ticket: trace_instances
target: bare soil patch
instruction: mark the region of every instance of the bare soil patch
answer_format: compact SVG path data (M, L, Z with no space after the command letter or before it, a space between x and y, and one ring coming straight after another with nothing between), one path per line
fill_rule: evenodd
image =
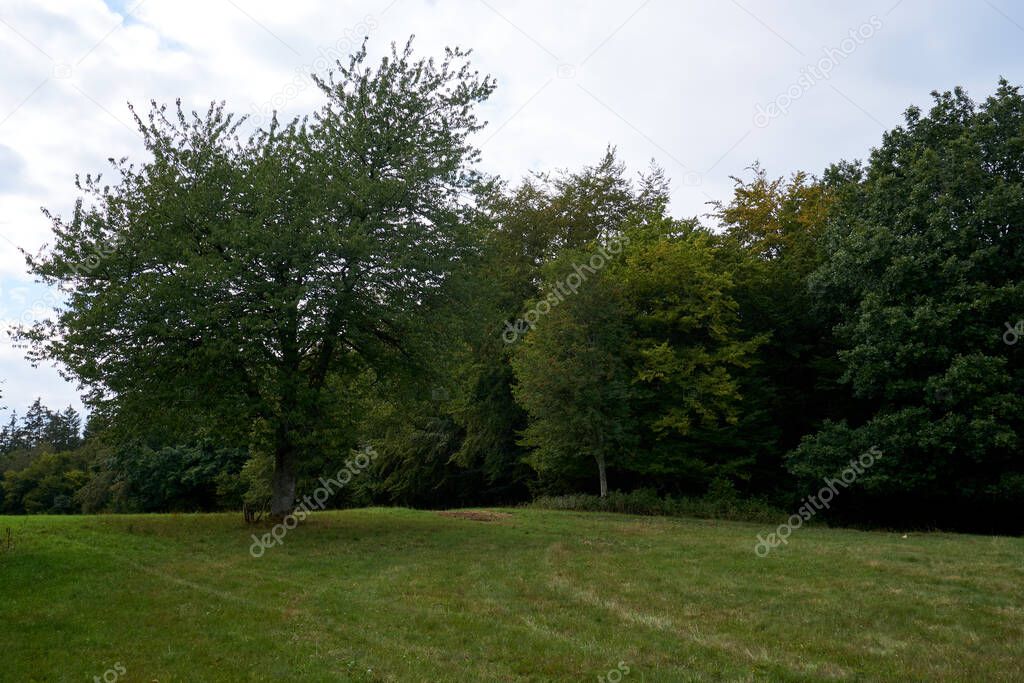
M452 511L444 511L437 513L442 516L456 518L467 519L472 521L491 522L512 517L510 513L476 510L454 510Z

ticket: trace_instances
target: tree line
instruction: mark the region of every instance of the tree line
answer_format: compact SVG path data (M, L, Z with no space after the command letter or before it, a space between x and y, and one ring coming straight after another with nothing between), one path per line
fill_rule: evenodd
M372 444L379 458L331 502L337 506L378 503L433 507L516 503L547 494L644 491L646 495L761 500L785 508L868 449L885 454L835 501L832 517L858 523L1017 530L1024 496L1022 350L1007 334L1024 314L1024 103L1019 88L1001 79L994 93L978 104L961 89L934 94L929 112L912 107L864 161L839 161L819 173L775 177L757 163L736 175L732 196L696 218L671 215L669 178L658 166L630 172L610 148L590 167L508 181L481 173L471 136L482 128L474 109L494 91L494 81L472 69L467 51L450 50L439 60L416 58L409 44L370 66L364 49L316 80L325 104L309 115L244 134L245 122L215 103L203 114L155 104L136 120L150 157L140 163L114 159L114 181L91 175L78 179L79 201L70 217L52 215L54 242L44 253L27 256L30 272L66 293L66 304L51 318L15 331L34 361L58 361L81 386L90 412L84 441L42 441L10 451L36 454L5 465L4 491L44 452L68 454L67 487L6 508L13 511L225 509L247 504L281 516L356 447Z

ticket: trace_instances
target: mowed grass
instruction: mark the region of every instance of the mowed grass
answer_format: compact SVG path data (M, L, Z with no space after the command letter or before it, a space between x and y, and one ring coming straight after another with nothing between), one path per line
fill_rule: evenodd
M1024 679L1024 539L962 535L866 532L809 527L795 531L788 544L760 560L754 553L755 536L764 525L520 509L497 521L480 521L400 508L317 513L257 560L249 554L252 531L237 514L0 518L0 534L11 527L15 546L0 556L0 676L4 681L91 681L119 663L127 670L117 681L595 681L622 663L630 668L621 681L772 681L849 680L1007 681Z

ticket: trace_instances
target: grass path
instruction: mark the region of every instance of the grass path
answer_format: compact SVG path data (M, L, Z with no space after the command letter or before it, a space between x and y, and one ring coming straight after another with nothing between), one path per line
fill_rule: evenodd
M510 516L487 522L397 508L318 513L257 559L250 556L251 532L236 514L0 518L0 531L12 528L16 546L0 556L0 681L91 681L119 663L127 670L117 681L443 681L596 680L622 663L630 668L622 681L755 681L880 680L1011 681L1024 679L1024 539L943 534L896 534L805 528L762 560L753 551L758 524L509 509Z

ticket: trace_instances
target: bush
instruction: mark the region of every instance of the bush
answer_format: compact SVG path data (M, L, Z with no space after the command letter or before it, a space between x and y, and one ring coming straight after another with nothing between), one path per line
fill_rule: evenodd
M26 466L18 470L10 469L5 472L1 484L3 491L3 512L13 514L24 514L51 513L64 514L78 511L72 498L77 490L83 486L88 479L86 459L80 450L56 453L45 451L31 451Z
M613 491L605 498L588 494L573 494L554 496L542 496L529 503L527 507L560 510L621 513L625 514L691 517L756 522L776 522L787 517L788 513L761 500L755 499L744 499L720 489L699 498L673 498L669 495L661 499L653 489L640 489L628 493Z

